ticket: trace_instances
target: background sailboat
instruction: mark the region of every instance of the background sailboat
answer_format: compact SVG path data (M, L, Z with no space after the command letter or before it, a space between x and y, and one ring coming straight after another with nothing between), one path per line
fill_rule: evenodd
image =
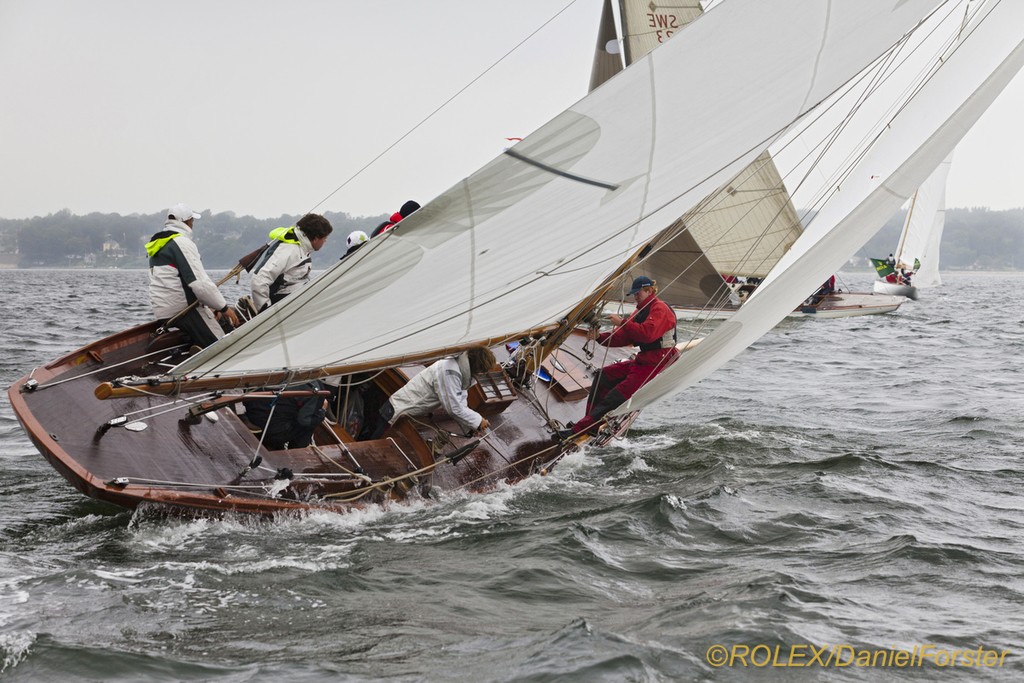
M937 168L924 184L917 191L911 201L897 247L893 255L895 262L894 267L887 264L885 259L871 259L880 278L874 282L874 292L899 295L917 300L919 289L941 285L939 270L939 252L945 220L945 197L946 183L952 162L952 153ZM913 275L911 284L901 283L896 280L901 269Z

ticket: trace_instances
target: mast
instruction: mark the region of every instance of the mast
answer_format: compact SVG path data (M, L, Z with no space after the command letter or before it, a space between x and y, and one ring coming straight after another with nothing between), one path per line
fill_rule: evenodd
M612 4L612 0L604 0L600 22L597 41L588 92L593 90L623 69L623 65Z
M920 190L919 188L914 194L903 225L895 256L896 263L897 267L902 260L903 251L911 224Z

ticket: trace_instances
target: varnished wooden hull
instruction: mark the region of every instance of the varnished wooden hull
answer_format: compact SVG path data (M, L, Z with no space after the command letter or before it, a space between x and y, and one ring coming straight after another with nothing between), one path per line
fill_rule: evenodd
M519 396L499 413L487 416L493 427L484 441L450 434L458 431L451 419L439 413L405 425L377 441L351 441L342 429L321 428L314 438L314 448L269 451L230 407L216 410L214 419L204 416L189 418L186 404L140 392L136 397L100 400L93 395L96 385L128 375L146 376L160 373L179 359L167 357L176 340L173 333L153 340L154 323L121 332L77 350L34 371L11 386L8 393L15 412L34 444L57 472L88 497L131 509L149 502L171 511L210 514L229 512L267 514L314 509L340 510L399 499L430 488L484 490L504 481L515 482L539 470L548 470L565 450L537 405L543 405L551 419L563 424L582 416L585 406L585 391L567 398L550 385L535 379L532 389L519 388ZM562 363L583 365L582 352L577 359L563 353ZM248 469L255 455L263 458L260 467ZM581 337L574 337L566 346L582 347ZM124 425L147 425L140 432L127 429ZM461 455L456 463L445 459L453 453ZM437 444L433 453L426 444Z

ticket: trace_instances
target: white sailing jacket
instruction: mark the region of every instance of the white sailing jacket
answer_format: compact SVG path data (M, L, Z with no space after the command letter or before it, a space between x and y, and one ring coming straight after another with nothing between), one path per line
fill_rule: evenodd
M464 433L468 434L478 429L482 421L482 416L467 406L468 390L473 381L469 363L468 354L464 352L456 357L450 357L439 360L411 379L407 384L392 395L390 401L396 413L391 420L392 425L402 414L425 415L439 407L443 408L462 428Z
M277 302L310 282L312 278L311 256L313 249L308 238L301 229L295 228L293 232L299 244L277 241L269 247L261 263L254 269L250 284L253 303L257 311L262 311L264 307Z
M176 219L170 218L165 222L163 231L154 235L151 243L167 240L150 255L150 296L154 314L158 320L173 317L194 300L214 310L222 310L227 304L226 300L204 269L198 249L193 240L191 227Z

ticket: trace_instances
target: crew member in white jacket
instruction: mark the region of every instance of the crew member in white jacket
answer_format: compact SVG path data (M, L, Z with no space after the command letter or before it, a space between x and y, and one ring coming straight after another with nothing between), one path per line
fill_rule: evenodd
M193 221L201 217L188 206L180 203L170 209L162 231L155 234L145 246L149 258L150 274L150 296L155 317L162 322L173 318L194 302L198 304L172 322L171 326L182 330L190 337L194 345L206 347L225 335L217 319L224 314L233 326L240 324L237 314L228 305L224 297L204 269L197 247L192 239Z
M490 371L496 363L494 354L487 347L479 346L453 357L446 357L436 362L415 376L404 386L393 394L381 408L376 430L372 438L380 438L388 427L404 415L425 415L440 407L459 424L466 435L481 434L489 428L489 421L468 407L468 390L473 380L473 375Z
M311 279L311 255L322 248L333 229L327 218L317 214L307 214L298 220L295 226L278 228L270 232L271 244L253 269L250 283L253 306L260 312L307 284Z

